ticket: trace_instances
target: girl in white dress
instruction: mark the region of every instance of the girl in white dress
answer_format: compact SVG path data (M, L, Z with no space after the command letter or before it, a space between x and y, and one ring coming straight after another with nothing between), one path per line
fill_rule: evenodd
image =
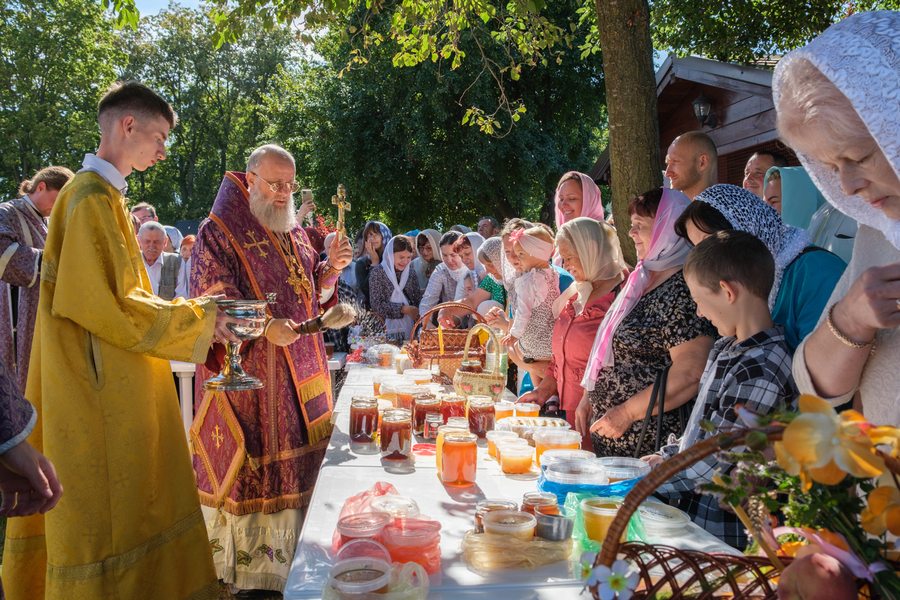
M513 321L508 334L503 343L511 347L517 344L526 362L549 360L552 353L551 342L554 319L552 308L554 301L559 297L559 273L549 264L555 248L553 236L545 226L536 226L527 229L514 231L510 236L514 243L513 249L519 262L519 269L522 274L515 281L515 304Z

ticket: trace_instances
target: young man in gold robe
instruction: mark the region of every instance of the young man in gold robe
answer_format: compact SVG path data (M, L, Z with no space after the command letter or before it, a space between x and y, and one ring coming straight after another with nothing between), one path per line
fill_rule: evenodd
M165 142L177 119L170 105L148 87L133 82L115 85L99 103L100 145L96 154L86 154L83 168L60 193L52 213L40 274L40 299L26 394L41 415L29 441L53 460L66 493L56 509L44 515L9 520L3 559L3 578L9 599L183 599L216 598L218 587L205 528L200 509L168 359L204 363L212 339L238 341L226 326L236 321L217 310L214 297L167 301L153 295L125 204L126 177L134 170L143 171L165 158Z

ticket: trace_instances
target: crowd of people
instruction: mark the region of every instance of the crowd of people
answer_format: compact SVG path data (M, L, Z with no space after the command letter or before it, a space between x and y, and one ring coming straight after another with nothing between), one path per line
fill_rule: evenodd
M242 589L282 589L328 437L333 401L321 335L300 336L296 325L338 301L354 302L375 317L385 338L405 342L420 319L425 327L464 327L474 311L499 331L510 358L532 382L518 397L568 421L596 455L640 457L655 466L719 430L737 425L740 405L759 414L794 406L799 392L816 394L837 407L853 405L874 423L900 426L900 178L900 153L895 106L900 70L892 46L898 19L888 12L853 15L780 61L773 77L778 132L803 164L793 168L780 153L758 152L747 161L743 187L718 183L716 143L700 130L679 135L666 150L666 187L636 192L628 208L637 264L628 265L595 181L581 172L564 173L555 189L555 225L486 216L470 227L426 228L396 235L382 222L368 221L353 240L334 233L323 239L299 224L313 204L294 207L296 165L286 149L267 144L251 152L245 172L228 172L197 236L184 237L159 223L152 205L126 206L127 176L165 158L165 140L177 121L172 106L140 83L117 84L99 106L100 146L77 174L60 167L45 168L21 185L20 198L0 205L0 306L5 374L0 379L0 512L19 517L9 522L3 565L9 597L200 597L222 580ZM198 363L198 382L218 371L236 319L217 308L216 299L262 297L274 291L264 337L249 345L243 360L266 383L262 391L198 393L191 463L166 358ZM716 455L679 474L657 492L727 543L742 549L748 539L739 521L696 487L732 466Z

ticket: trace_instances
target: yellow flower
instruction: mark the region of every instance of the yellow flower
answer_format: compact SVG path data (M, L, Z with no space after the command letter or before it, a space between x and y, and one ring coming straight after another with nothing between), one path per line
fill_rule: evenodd
M800 477L803 491L809 491L813 481L828 485L839 483L848 473L859 478L873 478L884 472L884 463L874 452L873 441L866 432L873 429L860 413L850 410L838 415L826 401L810 395L801 395L799 402L801 413L785 428L782 441L774 444L776 458L780 466L788 473Z
M900 535L900 491L893 484L885 486L878 487L871 492L868 497L868 506L861 512L861 526L868 532L874 535L882 535L886 530L895 535Z

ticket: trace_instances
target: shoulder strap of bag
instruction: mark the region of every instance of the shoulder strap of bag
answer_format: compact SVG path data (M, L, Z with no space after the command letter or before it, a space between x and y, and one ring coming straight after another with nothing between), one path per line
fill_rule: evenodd
M641 458L644 442L649 424L652 418L654 408L658 401L660 406L658 420L658 424L656 438L657 448L660 446L662 426L662 416L664 413L664 405L665 387L668 370L668 366L660 371L657 375L652 388L650 399L635 449L634 458Z

